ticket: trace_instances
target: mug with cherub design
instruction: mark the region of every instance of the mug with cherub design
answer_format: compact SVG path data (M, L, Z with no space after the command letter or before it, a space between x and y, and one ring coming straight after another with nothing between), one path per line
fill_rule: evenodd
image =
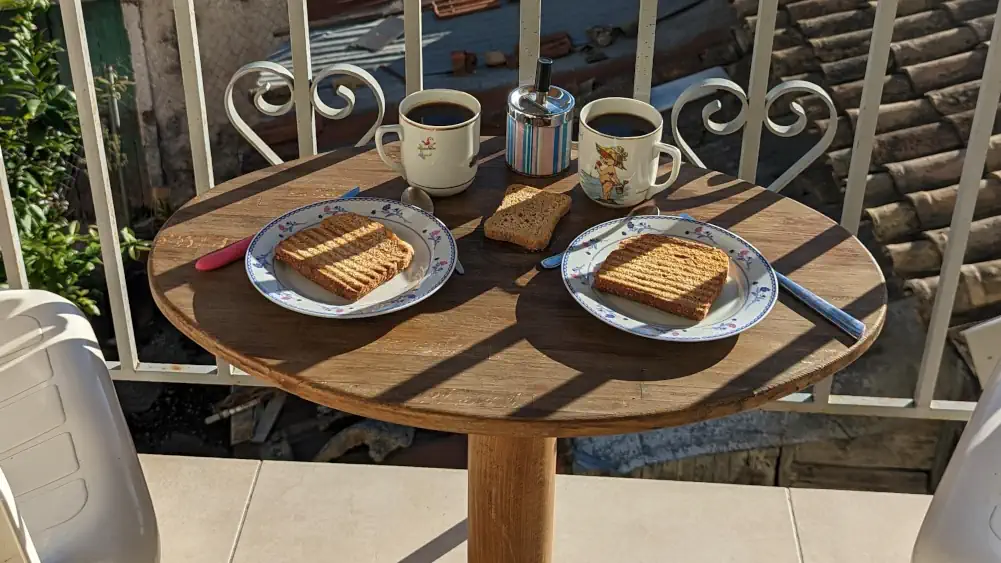
M581 110L578 150L578 170L581 187L592 200L607 207L632 207L651 198L674 183L678 177L682 156L678 148L662 142L663 118L653 106L635 99L614 97L592 101ZM657 183L660 153L671 155L672 167L668 180Z

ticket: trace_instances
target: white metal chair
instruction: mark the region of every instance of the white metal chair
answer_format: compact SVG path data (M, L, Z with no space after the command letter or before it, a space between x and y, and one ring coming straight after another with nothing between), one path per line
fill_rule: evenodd
M1001 560L1001 365L999 365L985 389L969 423L966 427L934 497L919 533L912 556L912 563L995 563Z
M153 563L159 560L158 530L149 492L104 359L89 322L75 306L54 294L35 290L0 290L0 495L0 562Z

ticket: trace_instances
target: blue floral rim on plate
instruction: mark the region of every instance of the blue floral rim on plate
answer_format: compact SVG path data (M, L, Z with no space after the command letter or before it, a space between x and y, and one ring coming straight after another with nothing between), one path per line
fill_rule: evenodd
M777 300L778 284L774 270L760 252L740 236L719 227L688 218L672 216L634 216L628 218L612 220L595 226L582 233L570 244L561 264L561 274L568 292L587 311L609 325L638 336L665 341L688 342L719 340L739 334L760 322L771 310ZM713 312L702 322L654 323L641 321L615 305L615 300L592 288L593 275L603 260L621 241L642 234L660 234L696 241L725 250L739 272L733 281L736 294L726 306L727 314L723 319ZM655 315L667 315L648 308Z
M457 261L456 243L449 229L434 216L418 208L383 198L356 197L350 199L321 201L293 210L271 221L252 239L245 258L245 267L252 285L265 297L286 309L312 316L341 319L370 317L394 312L411 306L431 296L449 279ZM315 226L328 216L350 211L377 220L388 226L399 236L413 245L418 239L426 248L415 248L415 262L408 269L420 272L420 280L403 291L379 302L368 302L365 297L354 303L337 304L325 303L309 297L281 282L275 274L274 249L280 241L300 231ZM425 257L424 263L416 263L420 255Z

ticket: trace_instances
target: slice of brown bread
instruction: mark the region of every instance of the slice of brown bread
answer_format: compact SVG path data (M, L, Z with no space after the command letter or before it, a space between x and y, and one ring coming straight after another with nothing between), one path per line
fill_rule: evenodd
M339 213L323 220L319 225L304 230L280 242L275 251L275 259L285 263L310 280L344 299L356 301L395 276L409 266L414 256L414 249L381 223L353 213Z
M727 278L729 259L723 250L692 241L675 237L651 234L644 234L621 242L619 247L608 255L595 275L594 289L642 303L698 322L706 317L714 301L720 294Z
M548 192L525 185L516 184L508 187L501 203L496 212L484 222L485 236L495 240L510 242L534 251L541 250L547 246L559 221L570 209L571 199L570 195Z

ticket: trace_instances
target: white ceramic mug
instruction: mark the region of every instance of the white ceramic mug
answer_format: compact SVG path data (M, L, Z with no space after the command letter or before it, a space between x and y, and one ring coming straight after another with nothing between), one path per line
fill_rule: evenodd
M403 176L408 184L421 188L432 196L448 196L463 192L471 183L476 173L480 139L481 106L476 98L466 92L444 89L429 89L413 93L402 100L399 106L399 124L379 126L375 135L376 146L379 154L384 162ZM458 124L443 126L434 126L417 123L408 118L407 114L415 108L431 103L449 103L462 106L473 112L473 117ZM390 159L384 150L383 137L391 132L397 134L401 140L400 162Z
M631 207L651 198L674 183L678 177L682 156L678 148L662 142L663 118L652 105L629 98L603 98L589 103L581 111L578 150L579 179L582 189L592 200L607 207ZM607 114L626 114L638 117L654 126L654 130L644 135L632 137L619 137L600 133L588 125L588 121ZM660 153L670 154L672 161L671 173L666 181L657 183Z

